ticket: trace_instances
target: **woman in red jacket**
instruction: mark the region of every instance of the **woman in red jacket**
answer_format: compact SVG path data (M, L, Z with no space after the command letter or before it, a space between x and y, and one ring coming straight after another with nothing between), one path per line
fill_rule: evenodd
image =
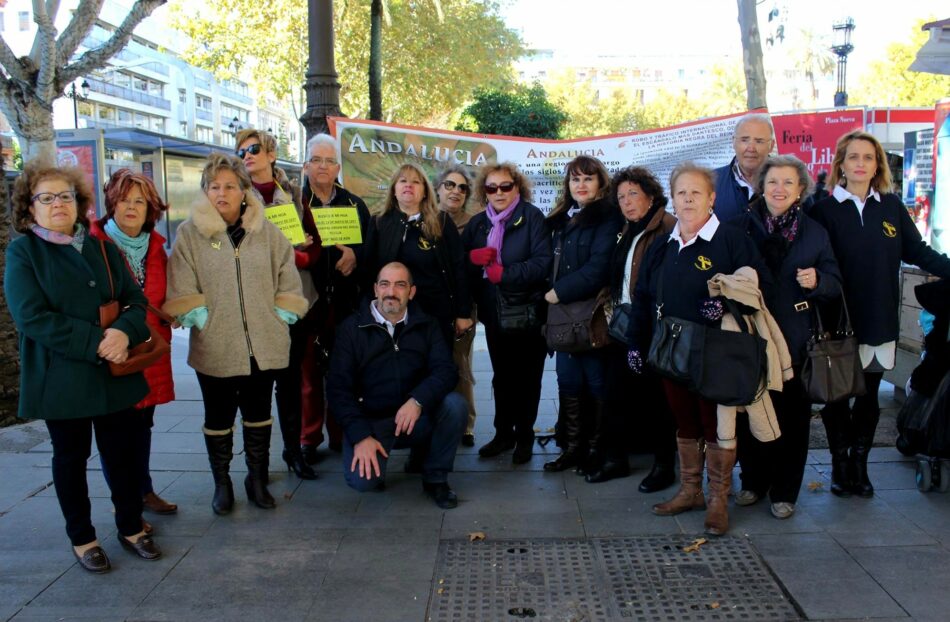
M154 309L160 309L165 300L167 255L164 249L165 238L155 231L155 225L167 207L160 197L152 181L147 177L123 168L113 174L104 188L106 215L91 225L91 233L94 237L113 242L121 251L131 272L143 290L150 306L147 312L147 323L155 328L167 341L171 342L171 327L155 314ZM177 512L177 505L166 501L156 494L153 488L149 470L151 435L155 406L173 401L175 397L170 354L143 371L151 392L135 407L140 417L137 436L133 441L137 449L139 480L145 509L157 514L173 514ZM152 528L146 523L146 532ZM104 469L104 474L107 479L109 473Z

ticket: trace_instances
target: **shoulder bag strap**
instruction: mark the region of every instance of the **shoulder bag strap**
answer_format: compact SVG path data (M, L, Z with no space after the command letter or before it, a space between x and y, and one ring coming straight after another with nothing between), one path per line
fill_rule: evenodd
M109 282L111 295L111 299L115 300L115 296L114 283L111 271L110 263L108 258L104 240L99 239L100 248L102 253Z

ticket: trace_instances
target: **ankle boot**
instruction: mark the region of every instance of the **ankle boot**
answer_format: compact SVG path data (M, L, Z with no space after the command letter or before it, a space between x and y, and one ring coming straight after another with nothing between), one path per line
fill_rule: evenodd
M274 509L276 505L274 499L267 489L270 444L272 423L273 419L269 419L266 423L244 423L244 442L246 462L248 470L248 474L245 479L245 489L249 500L262 509Z
M294 472L296 476L302 479L312 480L317 478L316 473L304 458L302 450L298 447L289 447L283 450L282 457L288 468L288 470Z
M628 459L625 452L614 450L607 452L604 458L600 463L599 467L592 471L588 471L585 477L585 481L589 483L599 483L608 481L614 479L626 477L630 475L630 471Z
M677 438L677 444L680 463L680 488L670 500L653 506L653 513L662 516L671 516L686 511L705 508L702 486L702 476L704 464L703 439L687 439Z
M830 409L826 406L821 412L823 422L826 432L830 454L832 459L831 492L838 497L851 497L852 475L848 451L850 444L850 412L837 412L838 409Z
M559 472L577 466L587 453L581 449L581 399L577 397L571 397L563 395L559 395L560 408L558 420L559 431L563 431L564 447L563 452L554 460L544 464L544 470L550 472Z
M601 471L608 458L605 446L604 427L606 414L605 412L606 404L603 400L591 399L586 402L590 409L590 415L582 428L587 428L582 433L587 440L588 452L575 469L575 473L583 476Z
M210 464L215 484L215 489L212 502L212 508L215 514L222 515L228 514L232 510L234 502L233 486L229 474L229 466L232 458L233 444L233 434L231 430L223 431L213 431L203 428L204 436Z
M675 459L672 455L668 457L657 455L652 468L648 475L642 480L638 487L639 492L644 493L653 493L664 489L672 485L675 481Z
M736 448L727 449L715 444L709 443L706 448L707 464L709 479L709 494L707 498L707 508L704 526L706 534L719 536L725 534L728 530L729 523L728 510L728 497L731 491L733 469L736 461Z
M850 455L853 475L852 486L853 493L864 498L871 498L875 492L873 486L869 479L867 466L869 454L872 446L879 418L879 409L869 413L868 410L858 411L858 403L856 400L855 424L856 428ZM862 401L861 406L869 409L873 407Z

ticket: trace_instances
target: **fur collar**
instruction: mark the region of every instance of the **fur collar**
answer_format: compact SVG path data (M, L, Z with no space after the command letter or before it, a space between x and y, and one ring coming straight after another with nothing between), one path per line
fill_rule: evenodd
M192 213L191 220L201 235L209 239L217 234L226 232L227 224L210 202L206 195L202 192L195 200L192 205ZM256 233L263 227L264 213L260 199L254 191L249 191L245 193L247 207L242 218L243 228L249 233Z

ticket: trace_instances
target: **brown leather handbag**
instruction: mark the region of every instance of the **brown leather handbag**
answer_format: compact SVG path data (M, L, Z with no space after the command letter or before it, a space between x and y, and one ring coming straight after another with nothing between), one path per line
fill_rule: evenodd
M109 362L109 368L112 376L123 376L140 372L149 367L170 352L170 345L152 325L147 324L150 334L147 340L130 349L127 360L122 363L115 363ZM118 318L121 312L119 301L115 297L114 283L104 241L100 239L99 242L108 276L112 300L99 306L100 327L105 329L112 325ZM163 321L169 324L173 323L174 319L151 305L142 305L147 311L152 311Z
M609 289L605 287L592 298L575 302L552 304L548 306L546 322L542 329L549 350L557 352L577 353L584 352L603 347L609 342L605 306L609 299ZM560 246L556 249L553 273L556 279L561 254Z

